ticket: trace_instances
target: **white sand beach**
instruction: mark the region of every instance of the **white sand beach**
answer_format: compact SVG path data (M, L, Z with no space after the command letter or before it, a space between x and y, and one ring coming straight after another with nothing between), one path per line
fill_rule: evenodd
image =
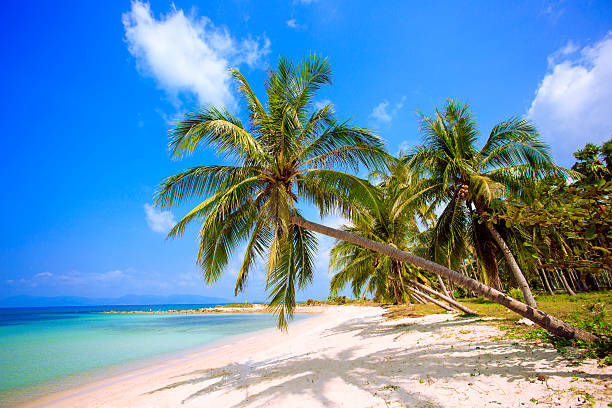
M588 406L607 407L612 400L612 368L597 368L595 361L586 361L579 365L561 356L552 348L514 340L498 340L499 330L481 319L462 319L449 314L385 321L381 307L327 307L322 314L291 326L288 332L270 331L192 354L64 392L30 403L28 407L272 407L574 407Z

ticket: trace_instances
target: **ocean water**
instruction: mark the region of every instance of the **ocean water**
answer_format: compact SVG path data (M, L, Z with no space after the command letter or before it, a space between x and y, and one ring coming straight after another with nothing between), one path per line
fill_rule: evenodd
M101 373L134 367L156 357L161 357L184 350L195 349L228 337L275 327L275 320L271 314L248 313L240 314L207 314L201 315L179 314L104 314L99 312L107 310L165 310L204 307L208 305L156 305L150 306L60 307L42 308L22 308L0 309L0 406L11 406L80 383ZM307 317L296 315L296 321Z

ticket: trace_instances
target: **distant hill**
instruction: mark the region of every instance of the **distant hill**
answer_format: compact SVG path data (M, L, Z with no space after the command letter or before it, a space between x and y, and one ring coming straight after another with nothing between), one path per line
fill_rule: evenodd
M146 305L169 304L211 304L232 303L228 299L195 295L169 295L165 296L153 295L127 295L116 298L91 298L70 296L42 297L23 295L0 299L0 307L42 307L65 306L86 306L109 305Z

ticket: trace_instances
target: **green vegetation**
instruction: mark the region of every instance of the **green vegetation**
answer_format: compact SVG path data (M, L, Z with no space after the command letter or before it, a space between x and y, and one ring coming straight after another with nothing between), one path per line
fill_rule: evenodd
M182 204L189 199L201 200L169 233L170 238L182 235L190 222L201 222L197 260L207 284L215 283L226 269L229 260L241 243L246 243L234 293L244 290L251 270L259 259L267 264L267 290L280 327L285 328L295 306L295 292L311 283L317 246L315 231L338 239L331 256L331 266L336 272L331 289L333 296L350 283L357 298L371 292L377 302L431 302L446 309L471 310L451 299L454 292L470 297L483 296L525 317L558 336L593 341L596 337L538 309L531 290L539 285L553 295L562 286L570 295L596 287L610 287L609 264L593 259L610 253L610 221L595 220L592 227L586 215L604 217L609 214L609 145L586 148L575 155L579 161L572 171L555 166L533 123L517 117L496 124L479 148L480 133L468 106L449 101L431 117L420 114L424 143L397 160L385 153L383 140L369 130L336 119L331 104L318 108L313 102L317 90L331 82L332 72L325 58L307 57L298 66L282 58L265 83L266 100L259 100L240 71L232 71L247 110L247 123L222 108L208 107L186 114L171 131L170 148L172 158L184 158L200 147L210 148L229 165L199 165L163 180L154 203L163 208ZM321 216L340 213L350 222L338 230L303 219L299 205L304 202L318 208ZM546 209L558 209L558 217L543 218L531 213L555 184L574 197L557 208L554 199L546 203ZM364 167L372 173L369 182L354 175ZM561 187L567 176L580 180L573 185ZM572 222L557 221L567 215L580 227L572 231ZM591 263L587 272L577 262ZM334 303L347 302L342 298L333 298ZM443 209L438 218L435 209Z
M494 126L482 147L478 147L478 126L467 105L461 105L453 101L448 101L441 112L436 109L436 115L431 118L421 114L421 132L424 137L424 144L413 148L405 158L412 173L425 180L427 188L418 192L424 201L433 208L443 207L443 211L432 229L429 244L432 260L445 261L456 268L467 258L468 247L475 257L484 267L486 284L498 290L502 289L496 252L501 251L507 266L512 273L528 304L535 307L529 287L519 266L510 251L504 249L507 244L486 216L494 199L518 193L527 180L562 174L564 170L554 165L547 146L540 140L535 126L527 120L515 117Z
M252 304L244 303L246 304L239 303L241 304L234 304L218 305L214 307L217 308L252 308L255 306Z
M163 208L178 205L191 198L205 199L183 217L169 233L169 238L181 235L192 221L202 221L199 250L196 261L201 267L207 284L214 284L225 270L231 256L241 242L248 242L234 290L236 294L244 289L256 259L264 258L267 262L267 288L270 293L270 305L278 316L279 327L285 328L295 305L295 291L308 285L312 279L317 240L311 231L290 221L290 217L302 217L297 205L298 197L319 207L322 214L340 208L346 213L354 212L361 194L361 180L344 170L358 171L359 165L375 168L384 166L387 157L381 140L371 132L335 118L332 105L328 104L318 109L313 109L313 97L321 86L331 83L332 71L326 59L307 57L297 66L282 58L275 71L271 71L265 85L267 100L261 103L240 71L232 70L248 112L248 121L246 125L237 117L223 109L211 107L189 113L173 128L169 145L173 159L191 155L199 146L205 146L235 165L206 165L191 168L168 178L161 184L155 203Z
M421 187L412 183L404 163L399 160L391 160L389 174L378 172L372 173L371 177L384 180L375 188L371 187L371 199L360 211L350 218L351 223L341 227L343 231L359 235L380 243L405 251L413 250L420 245L418 221L431 222L435 217L432 211L417 200L413 200L410 196ZM330 283L330 292L335 295L350 283L354 296L358 298L366 294L373 294L376 301L402 303L410 297L405 284L406 279L428 279L421 270L409 264L401 262L385 254L345 241L337 241L331 251L330 269L336 272Z

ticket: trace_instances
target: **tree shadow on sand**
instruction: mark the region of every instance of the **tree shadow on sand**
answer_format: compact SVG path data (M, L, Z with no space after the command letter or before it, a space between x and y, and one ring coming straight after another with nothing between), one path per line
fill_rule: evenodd
M172 383L164 387L150 392L150 394L176 388L185 385L202 384L202 388L188 396L181 402L186 403L199 397L216 391L241 389L245 389L245 398L232 407L239 407L247 403L264 405L281 397L286 397L294 393L297 402L307 397L316 400L323 406L336 406L338 402L328 399L322 390L338 381L348 385L353 392L361 391L380 399L380 403L400 400L406 406L438 408L442 406L417 393L406 392L400 385L394 383L390 378L397 370L389 368L381 369L381 364L388 364L387 353L376 353L362 357L355 357L351 348L328 358L314 357L310 354L304 354L293 358L268 360L257 362L236 363L215 369L201 370L186 373L182 376L197 377ZM251 393L246 388L248 384L253 384L263 380L271 383L265 389Z
M177 381L162 388L150 392L151 394L187 385L199 385L199 389L185 398L183 404L213 392L244 389L244 398L235 407L246 404L263 405L294 393L296 400L307 398L314 399L324 406L333 406L338 403L329 399L322 390L332 389L342 382L351 393L361 393L369 398L380 398L380 404L391 401L400 401L403 406L426 407L443 407L439 403L423 395L428 385L436 381L467 380L474 377L500 375L509 381L526 380L535 381L539 375L568 377L573 376L606 379L611 379L610 375L591 375L584 373L572 373L558 370L559 356L554 350L538 347L531 344L508 341L479 340L477 345L472 345L470 341L463 341L453 344L442 339L440 343L423 346L397 341L398 346L367 354L359 346L337 352L329 348L291 358L235 363L214 369L193 371L180 376L187 379ZM400 336L407 333L420 333L439 335L442 329L452 327L464 327L469 330L472 320L458 319L418 324L372 324L359 319L349 321L326 331L325 336L350 335L363 339L381 336ZM263 379L270 384L264 388L256 384ZM504 390L489 390L493 396Z

